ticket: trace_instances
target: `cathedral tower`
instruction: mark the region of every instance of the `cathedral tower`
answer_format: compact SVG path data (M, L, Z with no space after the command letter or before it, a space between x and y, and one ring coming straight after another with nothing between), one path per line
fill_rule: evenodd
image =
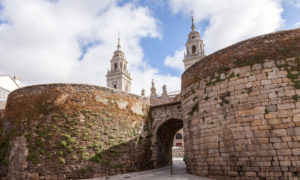
M192 24L191 28L192 30L188 35L188 39L186 43L186 53L184 54L184 58L183 60L185 68L185 70L187 69L195 63L205 57L204 50L204 45L203 40L201 40L200 34L199 32L195 30L194 19L192 16Z
M106 76L107 80L107 87L121 90L125 92L130 93L131 91L131 79L130 74L127 69L127 62L123 51L120 50L121 46L120 45L120 38L118 38L118 42L117 49L114 53L114 54L111 60L110 61L111 65L111 69L109 70L108 71Z

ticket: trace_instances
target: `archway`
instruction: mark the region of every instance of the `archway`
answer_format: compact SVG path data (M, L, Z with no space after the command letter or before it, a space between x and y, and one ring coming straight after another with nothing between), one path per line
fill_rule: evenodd
M156 145L157 155L155 167L162 167L168 165L172 160L172 152L173 140L176 133L182 128L183 128L183 121L179 119L171 119L167 120L158 127L156 133Z

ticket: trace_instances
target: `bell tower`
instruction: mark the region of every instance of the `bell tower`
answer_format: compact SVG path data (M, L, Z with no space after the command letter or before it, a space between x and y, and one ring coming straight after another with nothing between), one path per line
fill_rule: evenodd
M191 28L192 30L188 35L188 39L186 43L186 53L185 51L183 62L184 62L185 70L187 69L195 63L205 57L204 50L204 45L203 41L200 36L200 34L199 32L195 30L194 19L192 16L192 24Z
M117 49L114 53L114 54L111 60L110 61L111 67L110 71L109 69L106 76L107 80L107 87L121 90L125 92L130 93L131 91L131 79L129 71L127 69L127 63L124 52L121 50L120 39L121 38L118 38L118 42Z

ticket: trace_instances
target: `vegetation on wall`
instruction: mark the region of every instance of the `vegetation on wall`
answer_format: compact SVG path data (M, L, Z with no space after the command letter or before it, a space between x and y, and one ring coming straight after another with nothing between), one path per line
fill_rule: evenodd
M8 104L9 105L7 115L12 121L13 125L10 130L17 132L0 138L0 164L7 164L7 146L9 141L3 138L12 139L17 136L25 136L27 142L28 154L27 159L30 171L42 173L46 169L53 174L67 174L72 178L86 178L91 177L95 173L104 175L106 168L109 168L110 174L113 174L141 169L146 169L151 167L151 163L144 163L151 152L139 148L147 148L151 143L149 137L151 127L148 127L147 116L137 115L130 108L138 100L134 97L128 97L113 93L103 97L103 92L99 91L92 91L89 93L83 90L78 91L71 87L63 87L62 89L45 87L42 93L33 93L30 95L24 94L22 99L11 99ZM127 109L120 109L116 102L121 100L128 102ZM64 168L75 164L79 165L71 172L66 172ZM108 102L102 102L96 99L107 98ZM18 124L23 124L20 129ZM145 113L149 109L144 109ZM56 167L51 165L56 163ZM141 154L143 158L139 159Z

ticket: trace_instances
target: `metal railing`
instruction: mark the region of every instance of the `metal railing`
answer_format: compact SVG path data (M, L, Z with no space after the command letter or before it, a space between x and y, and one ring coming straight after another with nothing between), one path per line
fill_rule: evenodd
M181 93L181 92L179 89L178 91L174 91L167 93L167 96L170 97L175 97ZM163 96L163 94L161 94L156 97L159 98Z

